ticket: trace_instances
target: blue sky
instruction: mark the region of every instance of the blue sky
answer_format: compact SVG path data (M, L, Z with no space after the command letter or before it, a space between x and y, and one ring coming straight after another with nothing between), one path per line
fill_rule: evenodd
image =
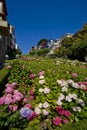
M15 32L17 44L18 44L23 54L24 54L28 53L32 46L35 46L40 39L45 38L49 39L54 38L52 39L57 39L63 36L64 34L69 33L75 33L80 29L81 29L83 25L87 22L87 0L6 0L7 7L8 13L8 19L9 23L15 27Z

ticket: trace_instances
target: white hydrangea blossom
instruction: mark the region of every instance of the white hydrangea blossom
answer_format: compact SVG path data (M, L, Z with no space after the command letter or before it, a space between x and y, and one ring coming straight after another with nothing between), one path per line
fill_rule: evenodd
M79 84L79 88L84 89L86 88L86 85L81 84L80 86Z
M39 92L43 92L43 89L41 88L40 87Z
M57 82L60 86L63 82L63 80L57 80Z
M72 98L70 96L66 96L66 99L65 100L69 102L72 102Z
M77 83L72 83L72 87L75 88L79 88L79 84Z
M45 80L43 79L41 80L39 80L39 82L41 85L45 83Z
M41 111L37 106L35 109L36 114L38 115L42 112Z
M68 80L67 81L68 84L73 84L74 82L74 81L70 79Z
M55 103L60 106L62 105L62 104L61 100L59 100Z
M44 76L42 75L38 78L40 79L44 79Z
M81 106L85 106L85 102L81 99L78 99L77 103L78 101L78 105L79 103Z
M50 91L50 89L46 87L47 88L44 88L43 92L45 93L43 94L48 94Z
M60 95L58 99L58 100L62 101L60 100L64 100L65 97L61 92Z
M38 107L41 108L42 108L43 104L41 103L39 103Z
M44 102L46 103L43 103L43 108L48 108L49 107L49 103L48 102Z
M42 111L45 116L47 116L49 113L47 110L43 109Z
M64 87L68 87L68 86L67 82L63 80L61 86Z
M77 112L81 112L81 108L77 106L74 106L72 107L73 111Z
M62 89L62 92L67 92L68 90L68 88L64 86Z

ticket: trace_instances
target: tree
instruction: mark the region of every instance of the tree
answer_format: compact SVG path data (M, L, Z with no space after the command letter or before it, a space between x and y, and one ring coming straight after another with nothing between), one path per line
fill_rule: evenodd
M37 44L38 47L41 46L41 48L46 48L47 46L47 42L49 41L45 38L42 38Z

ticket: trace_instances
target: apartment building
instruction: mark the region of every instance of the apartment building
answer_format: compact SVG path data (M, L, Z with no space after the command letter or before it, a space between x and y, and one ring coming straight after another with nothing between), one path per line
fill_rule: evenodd
M8 14L6 6L6 1L4 0L0 0L0 68L2 66L6 57L6 53L10 51L12 49L18 49L18 45L16 43L15 30L14 26L12 26L8 23L7 18Z

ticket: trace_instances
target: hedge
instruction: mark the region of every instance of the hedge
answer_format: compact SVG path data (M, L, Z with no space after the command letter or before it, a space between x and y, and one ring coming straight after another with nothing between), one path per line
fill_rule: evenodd
M5 87L4 86L6 82L6 79L9 74L9 71L6 66L0 70L0 97Z

